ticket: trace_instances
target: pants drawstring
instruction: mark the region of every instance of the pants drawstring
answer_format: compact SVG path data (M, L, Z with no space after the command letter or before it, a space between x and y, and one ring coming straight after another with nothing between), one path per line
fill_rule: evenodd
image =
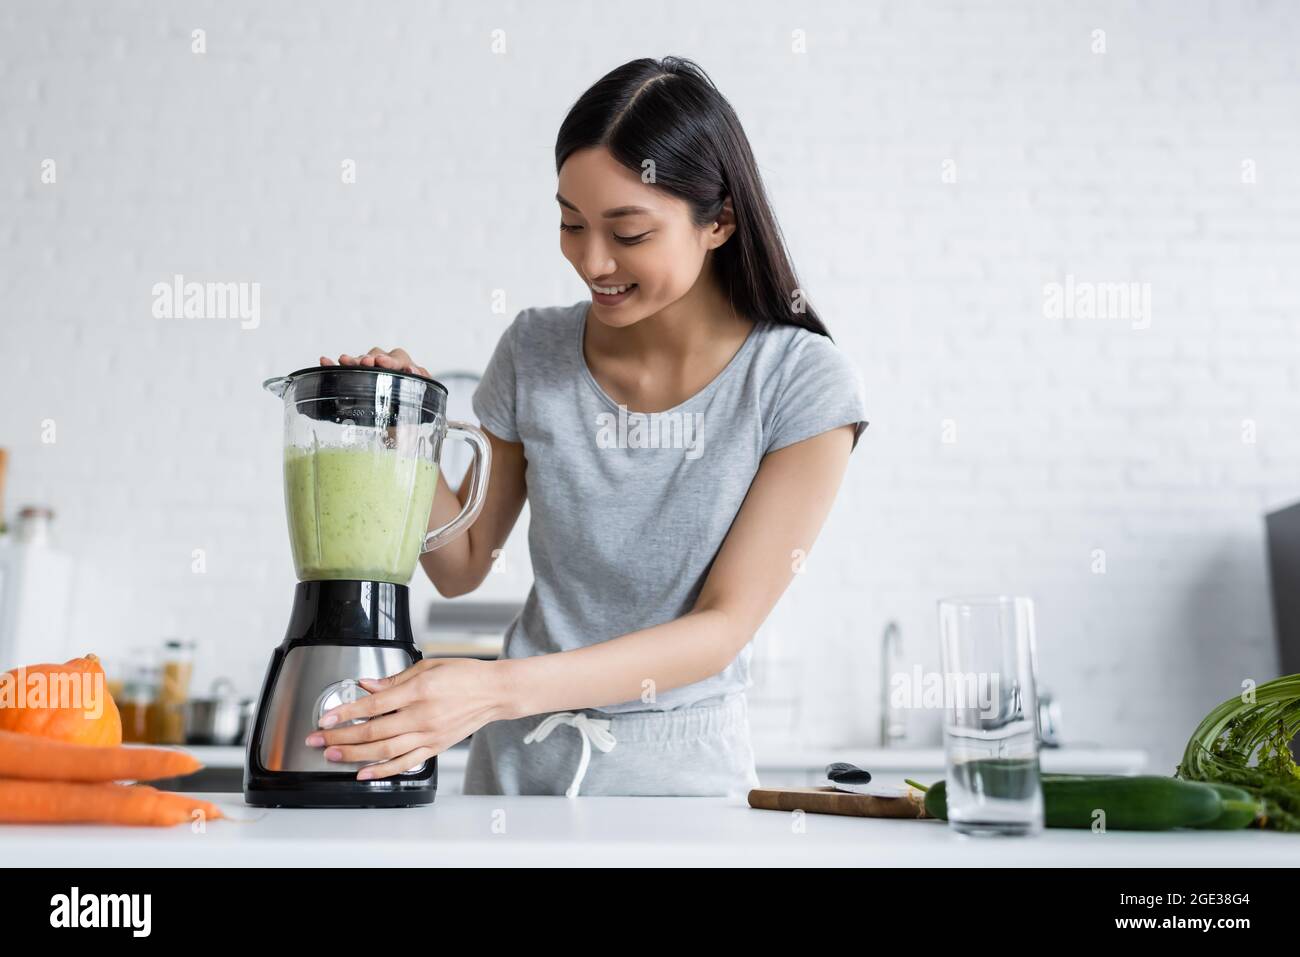
M557 712L549 715L524 737L524 744L544 741L557 726L566 725L576 728L582 739L582 754L577 771L571 784L565 793L566 797L576 797L589 765L592 743L604 754L615 748L616 740L609 730L612 722L607 719L594 719L581 712Z

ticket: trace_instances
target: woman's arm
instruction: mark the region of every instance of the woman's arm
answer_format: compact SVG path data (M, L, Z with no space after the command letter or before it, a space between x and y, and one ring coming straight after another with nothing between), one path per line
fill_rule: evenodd
M638 699L653 701L652 695L705 679L723 670L752 637L791 582L798 559L807 554L824 523L841 484L852 447L853 428L848 425L770 453L764 459L692 610L682 618L579 649L534 657L500 660L505 717L517 717L554 711L597 707Z

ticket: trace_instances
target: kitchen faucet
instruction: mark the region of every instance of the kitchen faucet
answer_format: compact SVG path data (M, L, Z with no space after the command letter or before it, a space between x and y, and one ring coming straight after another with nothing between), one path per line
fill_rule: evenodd
M887 748L902 740L906 732L903 716L892 707L890 700L891 679L895 669L896 662L901 656L902 649L900 628L895 621L891 621L886 625L881 639L880 666L880 744L882 748Z

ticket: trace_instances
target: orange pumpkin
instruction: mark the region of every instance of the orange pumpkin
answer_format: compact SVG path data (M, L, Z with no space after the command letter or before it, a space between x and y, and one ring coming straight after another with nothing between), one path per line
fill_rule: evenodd
M83 745L116 746L122 744L122 727L119 711L108 689L104 672L97 657L92 654L61 664L40 664L15 669L0 675L0 730L22 733Z

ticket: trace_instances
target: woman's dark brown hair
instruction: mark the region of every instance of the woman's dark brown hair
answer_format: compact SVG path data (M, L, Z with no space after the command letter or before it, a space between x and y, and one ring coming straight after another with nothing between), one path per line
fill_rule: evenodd
M574 104L560 127L555 150L557 173L572 152L602 146L619 162L642 176L646 160L653 162L654 185L688 202L697 227L716 221L726 198L731 197L736 220L736 231L713 255L720 287L728 292L737 313L752 319L798 326L829 337L828 330L801 293L796 300L797 279L746 136L733 109L700 67L686 58L669 57L659 60L645 58L628 62L602 77Z

